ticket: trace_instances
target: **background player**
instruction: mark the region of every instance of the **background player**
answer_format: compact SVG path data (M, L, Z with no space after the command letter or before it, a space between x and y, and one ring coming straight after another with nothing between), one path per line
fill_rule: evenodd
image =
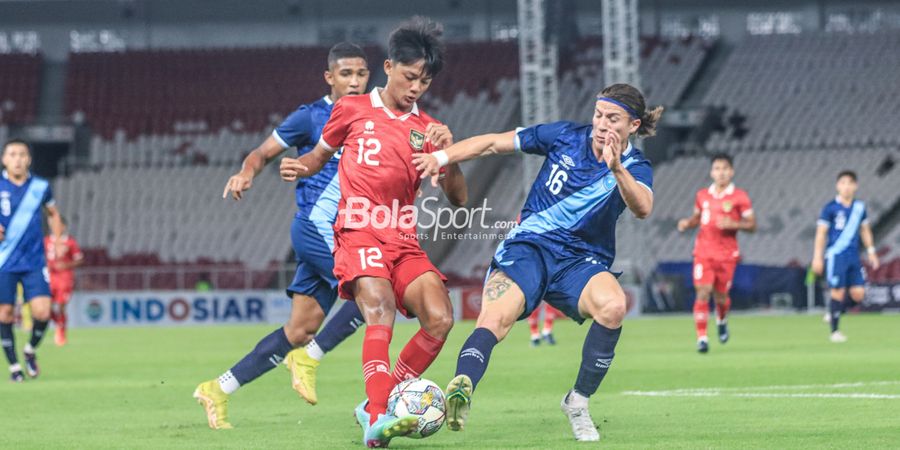
M530 332L531 346L536 347L540 345L542 338L549 345L555 345L556 342L552 332L554 320L558 317L563 317L563 314L557 309L543 301L528 317L528 321ZM542 310L544 314L543 321L543 329L539 330L540 314Z
M74 289L74 269L84 263L84 257L75 239L67 233L68 229L66 219L60 218L63 227L62 236L57 239L51 234L46 236L44 240L44 247L50 275L50 289L52 298L53 308L51 316L55 325L55 343L59 346L65 345L67 341L66 333L67 321L66 307Z
M491 154L519 151L544 156L545 161L529 193L521 214L522 221L499 246L492 261L476 326L459 353L456 375L447 387L447 419L450 430L462 430L471 405L471 396L486 370L493 347L507 335L515 321L527 317L542 299L555 306L580 324L587 318L593 320L583 345L581 366L574 387L563 397L561 408L570 421L575 438L580 441L597 441L600 437L588 410L590 396L596 392L611 364L627 308L625 295L614 274L609 271L615 256L615 227L618 217L627 208L640 219L649 216L653 203L651 164L628 140L631 135L647 136L655 134L655 126L662 113L662 107L646 110L644 98L637 88L624 84L615 84L604 89L597 98L592 125L558 122L501 133L473 137L432 155L416 154L414 160L424 176L435 176L440 166Z
M429 152L452 143L452 136L437 134L444 126L420 110L416 102L428 89L443 65L443 47L440 26L423 18L417 18L390 33L389 59L383 62L388 81L383 89L376 89L366 96L347 96L336 104L318 146L312 152L297 159L283 158L281 168L282 178L288 181L317 172L339 147L345 149L339 168L341 199L335 229L335 271L343 296L355 299L363 314L367 327L363 344L363 370L367 399L357 407L357 419L364 430L364 443L371 447L386 447L393 437L406 435L417 425L416 417L394 417L386 414L388 394L398 380L419 376L437 357L453 324L452 309L442 274L435 268L419 245L416 234L415 196L421 181L410 158L414 151ZM396 311L419 318L421 328L400 353L392 374L390 368L389 348ZM464 204L466 199L465 181L458 166L447 169L440 184L453 204Z
M678 221L677 228L680 232L699 226L694 252L693 274L696 297L693 308L697 339L697 349L701 354L708 351L707 327L709 311L709 298L712 293L716 306L719 342L724 343L728 341L727 315L731 305L729 294L736 266L740 258L737 237L737 231L755 232L756 222L749 197L745 191L735 187L732 181L734 176L733 162L729 155L721 153L712 156L710 176L714 182L707 188L701 189L696 193L693 214L688 218Z
M819 217L815 239L812 266L813 272L820 276L825 268L825 277L830 289L829 318L831 329L830 341L838 343L848 340L838 329L840 317L847 307L844 300L848 290L852 301L859 303L865 298L865 274L859 258L859 245L860 239L866 249L869 263L873 269L879 269L879 261L874 244L873 234L867 216L865 203L854 198L858 187L856 173L850 170L839 172L836 185L838 196L825 205Z
M333 243L332 228L336 213L339 188L336 173L340 155L336 155L325 163L322 171L314 177L298 181L296 188L297 212L291 228L291 237L298 263L295 276L286 293L293 299L291 316L285 325L262 339L253 350L220 377L200 384L194 394L206 410L210 427L214 429L232 428L227 419L227 396L278 365L292 349L308 343L336 299L336 281L333 275ZM239 201L266 164L290 147L297 147L299 155L309 152L318 140L321 130L331 113L334 102L346 95L360 94L366 90L369 72L365 55L360 47L347 43L339 43L330 50L324 77L331 89L328 95L310 104L300 106L258 147L245 158L241 170L227 181L223 197L229 194ZM292 359L288 365L292 372L292 384L312 405L317 402L314 388L316 360L305 360L305 367ZM358 315L355 306L351 304L351 314ZM302 380L298 373L308 372Z
M2 154L3 172L0 181L0 253L0 341L10 366L11 380L20 383L24 378L16 353L13 330L14 312L17 284L22 283L25 301L30 302L33 321L31 337L23 349L28 375L33 378L40 374L35 352L45 333L51 314L51 302L43 240L42 221L42 207L46 215L52 234L58 238L63 232L61 217L56 207L49 182L30 173L31 149L25 141L13 139L4 144Z

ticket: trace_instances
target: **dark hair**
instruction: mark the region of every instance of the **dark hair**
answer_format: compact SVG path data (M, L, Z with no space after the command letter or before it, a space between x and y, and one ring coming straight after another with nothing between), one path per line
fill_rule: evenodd
M32 150L30 144L26 141L22 139L17 138L13 138L6 141L3 146L2 151L0 155L5 155L5 152L8 146L16 144L20 144L25 146L30 156Z
M843 170L837 175L837 180L839 180L844 177L849 177L853 180L851 181L857 182L857 175L854 171L850 170Z
M734 166L732 157L726 153L720 152L721 153L716 153L711 156L710 160L711 164L717 161L725 161L732 167Z
M346 58L361 58L365 61L368 61L364 52L359 46L349 42L341 42L336 44L329 50L327 62L329 68L337 62L338 60Z
M605 88L600 92L599 97L608 97L627 106L636 113L641 122L637 132L638 136L654 136L656 133L656 126L664 110L663 106L658 106L651 108L648 112L643 94L636 87L626 84L614 84Z
M411 64L423 59L425 63L424 70L429 76L436 76L441 70L444 63L444 46L442 40L443 26L424 17L416 16L396 29L390 34L388 56L391 61L406 64Z

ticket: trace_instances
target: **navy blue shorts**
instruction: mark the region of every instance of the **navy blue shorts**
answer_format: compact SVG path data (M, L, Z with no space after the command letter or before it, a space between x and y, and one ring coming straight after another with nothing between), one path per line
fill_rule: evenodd
M836 255L826 257L826 279L830 288L846 288L865 285L865 276L864 269L859 259L858 255L854 254L849 256Z
M15 304L17 289L17 284L21 282L23 287L24 299L26 302L36 297L43 296L50 296L49 279L49 274L46 267L45 268L22 272L0 272L0 304Z
M291 227L291 237L296 256L297 264L295 275L291 284L286 291L289 297L298 294L310 296L316 299L323 311L327 314L337 299L337 281L333 273L334 265L334 259L332 254L333 244L333 230L331 224L304 219L295 217Z
M500 270L516 283L525 295L525 310L518 320L526 319L539 305L542 300L552 305L577 322L582 324L585 319L579 312L578 302L585 287L591 278L599 273L610 272L609 263L589 256L562 255L536 242L512 239L502 242L494 257L488 276L495 270Z

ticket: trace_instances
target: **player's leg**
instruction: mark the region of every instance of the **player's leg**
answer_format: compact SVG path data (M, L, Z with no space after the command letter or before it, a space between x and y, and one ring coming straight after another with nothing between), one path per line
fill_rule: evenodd
M713 297L716 304L716 321L719 341L724 344L728 341L729 337L727 322L727 318L731 305L731 300L729 294L732 284L736 267L736 261L721 261L716 265L716 269L715 279L713 287Z
M71 286L51 286L51 319L54 323L55 327L54 339L56 345L61 346L67 344L67 305L71 296L72 290Z
M353 301L345 301L313 339L305 348L307 354L316 361L320 361L326 354L357 331L360 326L364 324L364 320L357 304Z
M539 345L541 341L541 335L539 329L540 312L543 307L543 303L539 306L529 315L527 320L528 322L530 332L531 346L535 347Z
M693 267L693 274L695 291L696 295L693 307L693 314L697 339L697 350L701 353L706 353L708 349L707 327L709 318L709 300L713 290L713 286L715 279L715 272L711 261L707 260L699 260L695 259Z
M428 271L417 275L409 269L420 271L432 265L426 260L420 264L405 262L397 265L394 270L397 280L394 285L395 295L402 296L402 305L409 315L417 317L421 328L406 344L397 358L392 375L396 384L406 379L417 378L430 366L439 354L454 323L452 305L442 279L436 272ZM405 280L412 277L411 283Z
M51 303L48 274L45 269L38 269L23 274L21 281L22 282L24 298L30 306L32 317L32 331L30 339L23 348L23 356L25 360L26 372L30 377L35 378L41 373L37 361L36 350L43 339L50 321Z
M14 308L16 297L17 286L19 278L17 274L4 272L0 272L0 342L9 365L11 381L16 382L20 382L24 381L24 376L20 365L18 361L15 344L15 336L13 328L15 320L15 315Z
M544 316L543 327L541 334L542 339L547 342L548 345L556 345L555 337L552 333L554 321L559 317L562 317L561 312L551 305L544 304L543 311L544 309Z
M846 337L839 331L839 323L844 311L844 302L846 294L846 288L840 287L835 287L830 289L830 299L829 308L831 337L830 338L832 342L842 342L846 341Z

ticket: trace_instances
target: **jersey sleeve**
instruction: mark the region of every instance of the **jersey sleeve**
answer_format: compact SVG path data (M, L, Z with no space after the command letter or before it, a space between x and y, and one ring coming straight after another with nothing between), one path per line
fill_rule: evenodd
M342 146L344 141L347 136L352 118L352 108L346 104L345 99L341 98L334 105L330 117L322 131L319 143L329 151L335 152Z
M754 213L752 208L752 204L751 200L749 196L746 192L743 192L740 204L739 212L742 218L746 218L751 217Z
M818 219L816 224L825 226L830 227L833 221L832 212L827 204L822 210Z
M42 200L42 204L47 207L55 205L55 199L52 192L52 186L48 183L44 196Z
M864 202L863 206L863 210L860 224L869 224L868 215L868 209L866 204Z
M69 243L70 241L70 253L73 260L76 261L80 260L84 258L83 252L81 251L80 247L77 242L74 238L70 238Z
M636 182L644 187L653 193L652 184L653 186L653 173L651 164L647 160L643 160L632 165L628 169L629 173L634 177Z
M553 122L555 123L541 124L525 128L517 128L515 140L515 149L526 153L545 156L552 150L557 137L568 127L569 122Z
M296 147L301 147L310 144L311 137L314 131L310 108L305 105L292 112L273 132L272 136L283 148Z

